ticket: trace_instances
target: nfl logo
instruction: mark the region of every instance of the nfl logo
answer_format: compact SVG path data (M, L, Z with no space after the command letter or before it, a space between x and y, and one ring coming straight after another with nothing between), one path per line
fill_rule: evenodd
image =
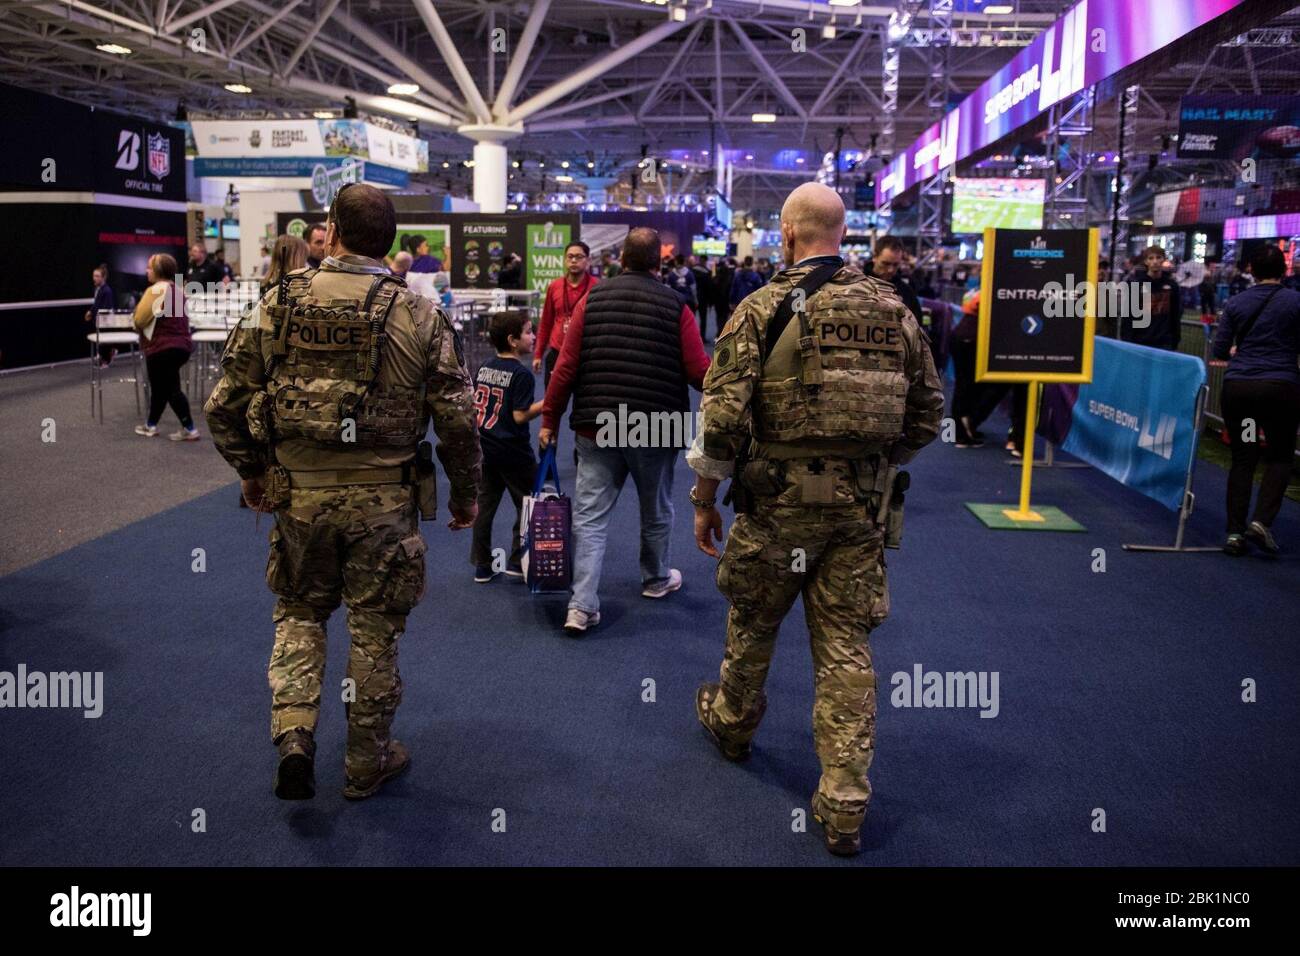
M150 134L147 138L148 166L150 173L159 179L165 178L170 173L170 153L169 144L166 136L161 134L155 135Z

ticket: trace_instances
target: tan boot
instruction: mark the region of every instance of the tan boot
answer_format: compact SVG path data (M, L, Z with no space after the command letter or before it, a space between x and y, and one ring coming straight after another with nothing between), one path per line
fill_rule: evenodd
M344 797L351 800L360 800L372 796L380 790L384 783L404 772L410 765L410 755L404 745L396 740L390 740L380 763L380 769L372 775L362 778L348 778L343 793Z
M698 719L713 742L725 758L733 762L743 761L751 755L752 747L748 738L742 742L721 728L713 711L713 703L720 692L719 684L702 684L697 690L696 705ZM766 695L760 692L756 711L747 717L743 725L744 730L756 728L765 711L766 705Z
M860 829L840 830L833 825L834 816L825 805L819 792L813 796L812 809L814 819L823 826L824 843L828 851L834 855L847 857L857 855L861 850Z

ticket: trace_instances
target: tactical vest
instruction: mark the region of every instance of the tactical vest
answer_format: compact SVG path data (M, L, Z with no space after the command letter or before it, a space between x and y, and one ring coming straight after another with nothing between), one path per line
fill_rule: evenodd
M811 439L857 442L883 447L893 444L902 435L908 385L905 371L906 345L903 338L902 309L893 298L883 299L868 280L842 284L841 273L807 300L805 316L796 315L765 361L754 399L754 434L758 442L799 442Z
M335 299L308 305L312 281L318 270L312 269L287 277L282 301L268 308L274 331L263 351L267 374L264 401L250 403L250 427L255 416L274 440L304 439L333 447L415 447L425 434L422 388L380 385L379 378L387 336L385 328L388 313L405 283L392 275L376 275L364 299Z

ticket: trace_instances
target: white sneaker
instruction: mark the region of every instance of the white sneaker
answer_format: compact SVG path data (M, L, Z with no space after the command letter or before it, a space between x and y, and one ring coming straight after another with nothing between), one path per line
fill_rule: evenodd
M159 436L159 430L156 426L138 425L134 427L134 432L138 435L151 438Z
M676 569L671 569L668 579L657 584L646 586L641 593L643 597L656 599L664 597L668 594L680 589L682 585L682 576L680 571Z
M197 441L201 438L197 428L189 430L182 428L168 435L170 441Z
M584 633L589 629L599 624L600 618L600 612L589 612L576 608L569 608L563 628L566 633L572 635L579 635Z

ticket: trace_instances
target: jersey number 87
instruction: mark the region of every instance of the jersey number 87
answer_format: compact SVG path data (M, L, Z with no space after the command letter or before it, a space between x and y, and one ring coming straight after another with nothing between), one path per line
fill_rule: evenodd
M473 403L477 414L477 424L479 428L492 429L497 422L502 407L504 403L504 389L497 387L490 387L484 384L476 384ZM491 403L492 407L490 414L488 410Z

